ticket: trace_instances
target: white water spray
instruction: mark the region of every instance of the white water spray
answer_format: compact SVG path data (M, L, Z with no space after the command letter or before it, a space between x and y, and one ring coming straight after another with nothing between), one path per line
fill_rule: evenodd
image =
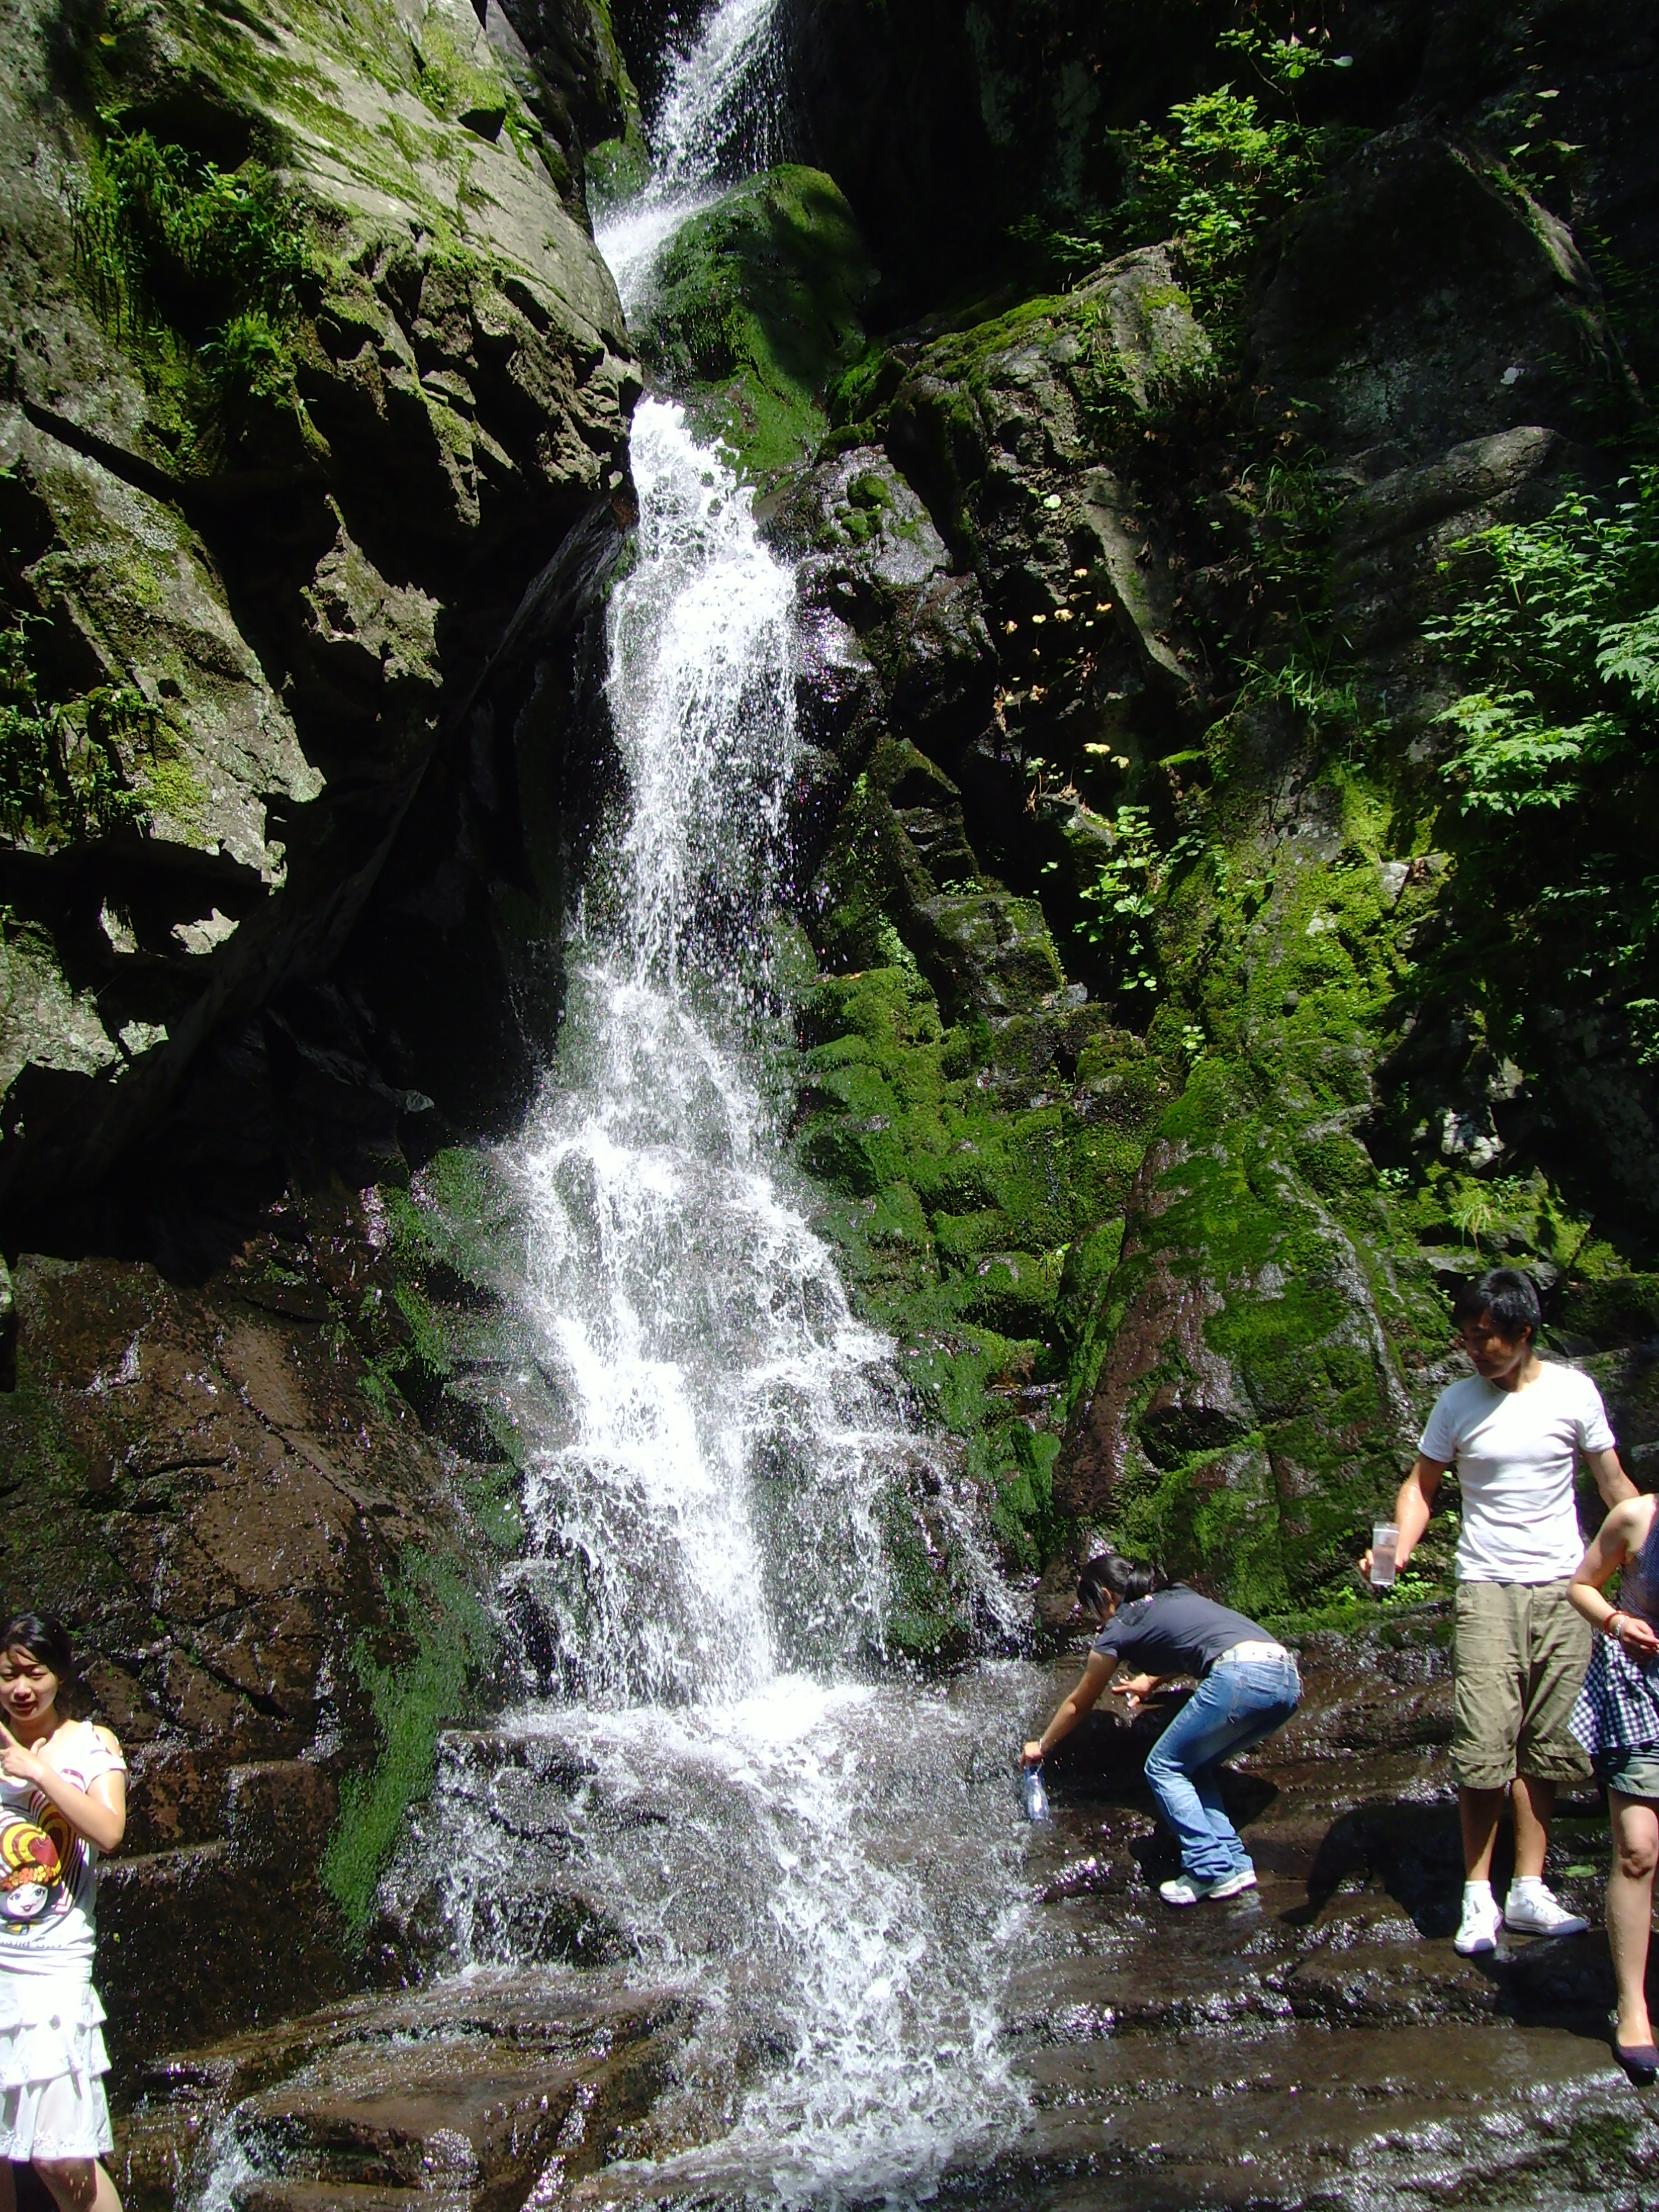
M631 315L647 295L653 270L664 249L680 228L719 198L718 179L727 148L739 139L752 166L763 167L777 156L768 120L773 109L774 30L778 0L719 0L695 42L675 63L653 135L654 160L653 177L640 195L598 220L595 240L613 273L624 310Z
M1019 1837L1006 1759L1018 1688L991 1670L951 1692L858 1680L890 1607L882 1529L933 1447L906 1424L887 1344L854 1320L829 1249L810 1228L783 1163L750 1050L747 988L775 916L783 799L795 746L793 583L757 536L748 491L690 437L678 408L647 400L637 414L632 453L641 508L638 562L612 596L609 696L630 786L629 811L599 859L554 1076L507 1162L527 1221L525 1302L567 1425L531 1458L526 1494L531 1539L509 1592L558 1698L522 1708L486 1746L458 1740L393 1886L406 1911L430 1897L462 1966L524 1960L580 1906L601 1950L625 1942L647 1978L686 1980L703 2000L705 2025L687 2070L685 2132L706 2146L650 2179L696 2194L737 2175L745 2193L803 2204L927 2189L948 2156L1018 2109L996 2038L1001 1922L1012 1911Z

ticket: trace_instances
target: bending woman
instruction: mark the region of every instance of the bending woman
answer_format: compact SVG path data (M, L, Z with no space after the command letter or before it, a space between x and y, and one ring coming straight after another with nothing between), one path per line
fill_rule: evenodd
M1205 1898L1228 1899L1256 1886L1255 1870L1222 1805L1218 1771L1223 1762L1252 1747L1288 1721L1300 1700L1301 1685L1294 1656L1256 1624L1178 1583L1154 1595L1152 1570L1109 1553L1087 1562L1079 1579L1078 1600L1101 1624L1084 1675L1054 1714L1041 1738L1024 1745L1024 1761L1033 1765L1075 1729L1109 1684L1133 1713L1147 1695L1173 1676L1198 1675L1200 1685L1158 1741L1146 1763L1146 1773L1160 1809L1180 1841L1183 1873L1161 1885L1161 1896L1170 1905L1187 1906ZM1119 1665L1131 1660L1146 1670L1120 1681L1110 1680Z
M119 2196L100 2160L112 2147L103 2079L109 2063L100 2026L105 2015L91 1984L98 1857L119 1844L125 1826L125 1766L118 1744L106 1729L61 1716L55 1700L74 1663L68 1638L52 1616L25 1613L0 1626L0 2212L15 2212L10 2161L32 2162L62 2212L121 2212Z
M1659 1500L1644 1494L1613 1507L1568 1587L1570 1601L1600 1632L1569 1727L1590 1755L1598 1778L1607 1790L1614 1849L1607 1894L1606 1919L1618 1990L1613 2052L1633 2083L1645 2087L1659 2078L1659 2058L1644 1993L1656 1861L1659 1859ZM1618 1606L1603 1595L1603 1586L1622 1569Z

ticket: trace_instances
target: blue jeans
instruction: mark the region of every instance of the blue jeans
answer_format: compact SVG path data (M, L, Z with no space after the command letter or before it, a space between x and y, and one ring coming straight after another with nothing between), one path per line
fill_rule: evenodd
M1183 1869L1196 1881L1212 1881L1249 1867L1249 1856L1222 1806L1218 1769L1227 1759L1241 1754L1286 1723L1299 1702L1301 1686L1295 1662L1287 1658L1216 1665L1157 1742L1146 1760L1145 1772L1163 1814L1180 1841Z

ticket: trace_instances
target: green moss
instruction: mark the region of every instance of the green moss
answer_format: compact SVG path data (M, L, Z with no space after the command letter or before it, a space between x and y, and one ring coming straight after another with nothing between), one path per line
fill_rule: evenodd
M406 1555L389 1601L390 1627L409 1654L384 1664L374 1656L376 1638L365 1636L354 1649L352 1665L370 1700L381 1744L377 1763L367 1776L349 1776L342 1784L338 1818L319 1867L323 1886L339 1907L351 1937L360 1941L369 1926L379 1877L397 1841L408 1807L431 1787L439 1729L460 1712L469 1682L488 1659L495 1637L492 1618L452 1563L433 1554Z
M187 830L197 827L204 817L210 793L180 757L153 757L141 769L141 787L148 811L171 820Z
M494 138L501 130L514 103L507 89L493 68L483 66L462 47L442 14L434 9L427 15L419 33L420 74L417 85L422 100L443 121L458 121L483 137Z
M1097 1286L1140 1151L1131 1126L1094 1124L1067 1105L1032 1106L1032 1091L1065 1079L1018 1030L1006 1038L944 1026L933 991L911 963L823 978L802 1007L799 1158L828 1188L819 1224L838 1246L850 1290L864 1312L895 1337L907 1386L928 1418L963 1442L969 1472L994 1502L995 1528L1012 1559L1040 1566L1065 1534L1051 1484L1077 1308ZM1131 1124L1142 1121L1161 1096L1155 1079L1125 1106ZM1005 1040L1020 1064L1012 1073L999 1054Z
M131 686L109 685L54 698L37 665L31 632L46 628L43 618L18 611L0 632L0 830L14 842L41 852L146 827L150 815L146 799L158 779L178 772L176 743L157 709ZM142 789L134 789L127 771L128 763L138 763Z
M600 208L618 206L642 190L650 174L649 155L642 138L636 135L607 140L586 151L586 174L590 198Z
M811 169L783 167L738 186L680 231L665 253L638 334L642 358L671 388L688 400L702 435L722 437L750 477L765 477L799 463L826 427L823 399L830 384L864 346L857 313L872 277L851 210L832 179Z

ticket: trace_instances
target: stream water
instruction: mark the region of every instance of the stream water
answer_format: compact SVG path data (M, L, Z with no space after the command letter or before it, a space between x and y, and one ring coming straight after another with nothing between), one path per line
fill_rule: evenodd
M1031 1693L1025 1669L992 1663L949 1686L923 1686L880 1664L887 1588L881 1529L884 1503L933 1448L908 1422L886 1343L857 1321L784 1157L766 1063L781 1008L767 955L777 915L784 803L795 746L794 582L757 534L749 492L690 435L677 406L647 398L635 417L631 460L641 505L637 558L610 601L608 702L629 782L628 805L592 861L554 1073L504 1164L525 1223L521 1303L563 1415L532 1454L526 1496L530 1538L503 1601L533 1643L547 1694L444 1750L439 1784L392 1880L402 1911L441 1927L457 1969L554 1957L574 1945L640 1982L694 1989L703 2023L664 2120L649 2184L807 2203L925 2194L947 2158L1011 2123L1022 2104L999 2045L999 1996L1020 1923L1018 1804L1009 1752ZM732 115L763 78L770 0L724 0L672 79L660 122L658 181L599 232L629 305L639 300L664 239L709 196ZM994 1614L1008 1603L988 1568L977 1599Z

